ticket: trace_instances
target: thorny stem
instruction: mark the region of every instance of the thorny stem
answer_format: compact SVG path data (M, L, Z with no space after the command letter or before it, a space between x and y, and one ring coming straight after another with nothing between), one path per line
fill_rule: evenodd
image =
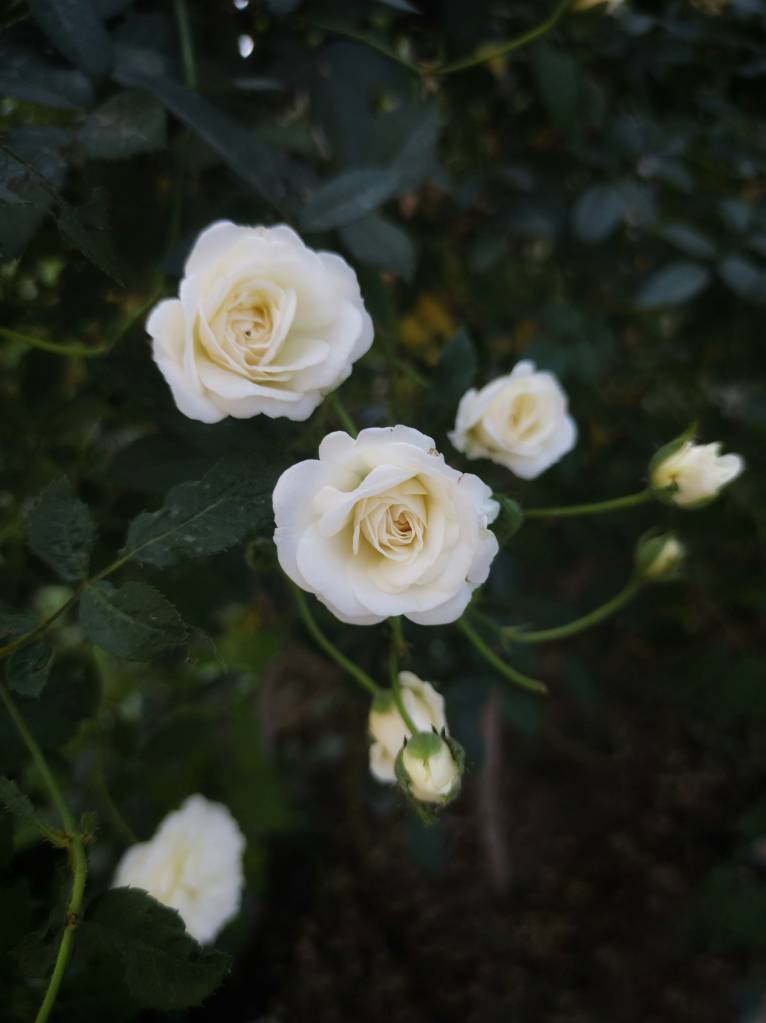
M75 931L78 925L82 908L87 872L87 862L83 839L43 753L11 696L4 685L0 684L0 698L22 740L26 746L47 790L60 819L66 839L73 877L71 890L66 912L66 922L47 989L35 1019L35 1023L46 1023L55 1004L71 953Z
M464 617L455 623L475 648L482 658L502 676L515 684L529 691L547 695L548 688L543 682L523 674L496 655Z

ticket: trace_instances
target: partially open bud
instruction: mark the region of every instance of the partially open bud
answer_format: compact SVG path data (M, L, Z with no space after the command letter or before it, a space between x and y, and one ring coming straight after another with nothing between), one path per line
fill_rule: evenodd
M396 759L410 733L397 708L391 692L385 692L375 697L369 715L368 728L371 739L370 752L370 771L378 781L394 784L396 780L394 768ZM403 671L399 673L399 679L402 701L417 730L428 732L434 728L439 732L446 731L447 727L443 698L430 683L422 680L412 672Z
M456 797L460 789L464 758L462 748L450 737L432 732L420 732L409 739L397 757L395 768L397 781L407 794L418 803L445 805Z
M744 470L744 460L737 454L720 454L721 444L696 445L688 432L658 451L650 463L650 485L656 497L668 503L687 508L699 507L715 499L722 488L735 479Z
M639 578L650 582L669 581L677 576L685 555L685 547L674 534L654 534L646 535L639 540L636 550L636 570Z

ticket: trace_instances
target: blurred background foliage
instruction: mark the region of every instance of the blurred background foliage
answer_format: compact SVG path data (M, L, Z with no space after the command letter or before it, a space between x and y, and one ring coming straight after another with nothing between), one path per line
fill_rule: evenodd
M73 593L28 540L31 499L64 473L98 525L92 571L114 560L136 515L161 508L170 488L200 478L224 457L249 457L271 482L337 425L327 403L304 425L258 419L204 426L181 417L151 360L142 317L159 295L172 293L195 234L213 220L293 224L313 246L340 250L356 269L377 330L375 345L342 391L361 426L401 421L431 432L452 464L464 464L445 438L462 391L508 370L522 356L560 374L581 432L576 450L540 480L525 484L486 462L470 468L523 503L562 505L639 490L652 452L697 419L702 437L744 454L750 470L716 505L694 514L657 506L561 523L528 522L498 557L480 609L502 623L563 623L616 593L630 574L634 540L652 524L673 525L691 548L685 579L644 593L616 620L569 642L525 652L518 665L551 683L547 701L506 689L452 629L407 627L412 669L445 689L451 729L466 747L470 771L461 800L428 829L367 775L365 702L311 646L257 536L269 537L268 515L206 550L122 567L120 581L156 584L186 624L172 653L133 661L90 643L77 616L60 616L44 648L6 665L7 680L63 782L74 811L98 814L87 897L106 890L119 854L194 790L228 803L248 837L246 905L219 944L232 956L229 978L189 1019L605 1022L711 1023L766 1020L766 657L763 652L766 385L761 340L766 292L766 4L761 0L630 0L614 12L565 10L536 41L504 53L505 45L553 13L538 0L227 1L7 0L0 10L0 592L9 637L57 610ZM32 1018L50 969L68 886L65 865L29 824L0 816L0 1019ZM157 1005L127 987L118 963L87 933L87 912L54 1018L130 1020ZM345 628L320 614L339 646L380 677L386 630ZM0 764L45 813L46 797L5 717L0 718Z

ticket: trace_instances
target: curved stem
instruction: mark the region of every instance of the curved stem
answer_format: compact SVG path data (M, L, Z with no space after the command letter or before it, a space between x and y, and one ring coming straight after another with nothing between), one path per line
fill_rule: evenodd
M523 674L497 656L467 621L464 616L455 623L473 645L482 658L502 676L517 685L530 691L542 694L547 694L549 688L543 682Z
M358 430L355 423L343 404L336 390L335 391L329 395L329 401L332 407L336 417L347 432L355 439L358 435Z
M599 502L570 506L548 507L523 509L524 518L532 518L565 517L593 514L598 514L644 504L653 499L654 495L651 490L647 489L637 493Z
M66 922L47 989L35 1019L35 1023L46 1023L55 1004L71 953L75 931L79 923L87 875L87 861L83 840L56 780L51 771L43 753L27 726L14 701L4 685L0 684L0 698L25 745L44 783L53 804L59 816L67 840L73 877L72 886L66 912Z
M400 620L397 618L391 619L392 629L391 643L389 655L389 672L391 689L394 702L401 717L411 734L415 735L419 731L408 711L404 703L399 680L398 657L398 651L401 647L402 640ZM398 625L397 629L394 623Z
M420 74L424 73L426 69L402 56L391 47L342 24L337 22L321 19L310 18L306 20L306 24L317 29L346 37L370 47L389 59L397 63L413 73Z
M465 70L489 61L523 47L540 38L556 26L558 22L572 5L575 0L561 0L550 16L536 26L507 41L484 47L474 54L435 68L431 73L438 75L446 75Z
M567 638L582 632L606 619L628 603L639 591L641 587L641 581L633 577L620 592L607 602L581 617L563 625L547 629L527 632L511 627L506 627L501 630L502 635L514 643L530 644L554 641Z
M302 590L290 580L289 584L304 624L318 646L359 684L374 696L380 693L381 689L367 673L342 653L323 633L311 612Z

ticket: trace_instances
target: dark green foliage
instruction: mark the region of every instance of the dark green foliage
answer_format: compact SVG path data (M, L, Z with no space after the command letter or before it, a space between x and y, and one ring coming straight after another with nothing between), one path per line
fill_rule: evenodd
M271 523L271 496L278 473L269 461L232 457L221 462L198 482L181 484L170 491L162 508L156 512L142 512L130 525L124 552L148 564L164 567L186 560L202 559L219 552L264 529Z
M62 578L68 581L76 581L85 577L88 571L91 552L95 537L95 531L91 516L85 504L75 497L71 484L65 477L54 480L34 499L27 512L26 525L29 547L41 558Z
M557 0L368 0L250 0L250 4L141 0L7 0L0 16L0 647L16 642L70 601L80 583L98 575L40 637L6 658L0 674L89 840L86 903L52 1021L131 1023L168 1010L176 1020L475 1021L746 1023L763 1011L766 660L762 652L766 400L761 339L766 288L766 5L760 0L627 0L620 10L569 11L536 41L507 49L553 13ZM402 663L445 694L450 731L467 751L463 794L432 829L422 829L393 789L368 778L367 699L353 692L303 631L273 554L271 492L282 469L307 457L339 422L328 400L305 423L229 419L209 426L183 417L153 362L143 323L153 302L177 294L178 278L198 232L219 218L252 225L288 222L315 248L341 253L357 273L375 329L375 344L342 387L342 401L359 427L404 423L428 433L451 466L480 476L500 499L499 554L474 605L479 629L497 654L550 685L548 700L503 685L455 629L405 626ZM44 840L56 814L43 779L2 706L0 713L0 839L0 1018L35 1019L62 931L72 883L67 853ZM194 791L228 804L247 838L245 903L218 941L233 958L197 947L174 914L139 891L109 890L118 858ZM510 371L521 358L560 375L579 433L576 449L536 480L524 481L487 460L465 460L447 440L463 393ZM692 514L659 502L606 516L546 522L523 516L523 509L617 497L646 487L653 457L696 419L698 440L745 454L749 469L717 502ZM677 532L689 550L684 579L642 592L613 620L567 641L525 648L492 632L496 625L555 628L610 600L632 576L635 541L649 529ZM335 645L385 685L390 630L348 627L317 611ZM446 75L438 67L466 57L475 65ZM187 9L190 54L176 16Z
M210 995L221 982L229 968L229 958L219 951L202 949L186 932L178 913L161 905L143 891L130 888L117 888L100 897L88 911L83 927L87 940L99 944L103 955L119 961L122 967L122 978L131 999L137 1007L166 1011L179 1010L198 1003Z
M188 631L176 609L154 587L138 582L127 582L118 588L108 582L100 582L87 588L80 599L80 621L89 639L113 655L130 660L147 661L179 646L187 639Z

